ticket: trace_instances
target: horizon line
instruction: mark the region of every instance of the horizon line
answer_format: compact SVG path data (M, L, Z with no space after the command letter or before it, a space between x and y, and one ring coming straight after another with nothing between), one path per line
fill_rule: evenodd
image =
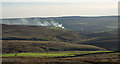
M120 16L118 15L97 15L91 16L93 15L89 16L91 15L86 16L88 15L83 16L85 15L78 16L76 15L66 15L64 16L36 16L24 17L4 17L0 18L0 19L4 19L15 18L37 18L37 17L41 18L45 18L56 17L76 17L74 16L79 17L101 17L114 16Z

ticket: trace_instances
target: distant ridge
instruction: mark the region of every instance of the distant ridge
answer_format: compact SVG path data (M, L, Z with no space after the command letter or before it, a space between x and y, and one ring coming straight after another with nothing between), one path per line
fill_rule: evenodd
M91 17L89 18L101 17L119 17L116 15L117 16L113 15L115 16L60 16L56 17L58 16L54 17L20 17L12 18L14 17L10 18L0 18L3 19L14 19L27 18L87 18Z
M51 24L53 27L54 23L57 25L57 26L61 26L62 28L66 27L65 28L73 31L82 32L80 31L84 32L82 31L87 32L91 32L102 31L117 29L118 23L118 16L98 16L94 17L90 16L92 17L88 16L90 17L85 16L87 17L83 16L62 16L60 17L37 17L21 18L8 18L0 19L0 23L4 24L13 25L31 25L40 26L44 24L44 26ZM53 20L49 22L45 22L48 20ZM52 23L50 22L54 21L56 22Z

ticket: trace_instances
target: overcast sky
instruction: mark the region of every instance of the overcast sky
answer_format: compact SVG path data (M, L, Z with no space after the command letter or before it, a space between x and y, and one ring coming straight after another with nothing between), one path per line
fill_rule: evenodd
M29 1L34 2L36 1L37 2L116 2L116 3L120 0L1 0L4 2L31 2Z
M51 17L56 16L100 16L117 15L118 13L117 14L118 10L118 1L120 0L102 0L104 1L100 0L39 0L40 1L39 2L35 2L36 1L38 1L38 0L34 0L35 1L34 2L26 1L28 0L16 0L21 2L16 2L15 0L4 0L4 4L3 2L1 6L0 4L0 7L2 7L2 17L4 18L23 17L48 17L53 16ZM33 0L30 0L32 1L33 1ZM1 9L0 11L1 13ZM13 2L14 1L14 4Z

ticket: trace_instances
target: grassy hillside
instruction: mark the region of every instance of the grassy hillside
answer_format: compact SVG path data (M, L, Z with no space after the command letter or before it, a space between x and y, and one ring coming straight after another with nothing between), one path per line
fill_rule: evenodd
M19 53L18 52L17 57L45 57L43 58L48 57L75 57L76 56L77 58L77 54L78 55L82 56L83 55L96 54L109 53L115 54L119 54L120 53L115 53L111 51L58 51L56 52L52 52L46 53L48 52L40 53ZM3 54L2 57L15 57L15 53L11 53L9 54ZM78 56L78 57L79 57L80 56Z
M108 50L118 50L118 35L116 31L110 31L106 32L101 32L84 35L89 38L81 42L83 44L92 45L104 48Z
M24 52L28 52L26 53L30 52L28 53L32 52L37 53L43 52L58 51L92 51L101 50L105 50L105 49L98 47L90 45L77 44L64 42L49 41L33 41L19 40L3 40L3 50L2 48L3 51L1 52L5 53L9 53Z
M45 41L55 41L70 42L78 42L82 40L83 38L84 40L83 36L79 35L75 33L61 28L47 27L33 26L24 26L10 25L4 25L2 26L3 30L2 32L3 38L3 40L30 40Z
M32 26L28 26L20 25L22 26L18 25L19 26L13 25L3 25L3 32L2 30L3 37L2 35L3 39L3 53L8 53L25 52L36 52L34 53L41 52L58 51L89 51L93 50L91 51L100 50L104 50L106 49L90 45L76 44L79 42L85 39L84 38L84 37L71 31L66 30L66 29L52 27L48 27Z
M108 16L94 17L85 17L73 16L70 16L66 17L62 17L50 18L53 19L58 22L62 24L63 24L64 27L71 30L75 31L86 32L93 32L98 31L111 30L116 29L118 25L118 17L116 16Z

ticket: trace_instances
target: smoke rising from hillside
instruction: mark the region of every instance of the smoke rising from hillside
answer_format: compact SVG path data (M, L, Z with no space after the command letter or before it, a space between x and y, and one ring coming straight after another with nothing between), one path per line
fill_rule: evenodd
M20 18L16 19L4 19L0 20L1 22L2 20L2 24L15 25L28 25L41 26L47 26L51 27L51 26L55 27L59 27L64 29L64 26L61 24L51 19L49 20L37 18Z

